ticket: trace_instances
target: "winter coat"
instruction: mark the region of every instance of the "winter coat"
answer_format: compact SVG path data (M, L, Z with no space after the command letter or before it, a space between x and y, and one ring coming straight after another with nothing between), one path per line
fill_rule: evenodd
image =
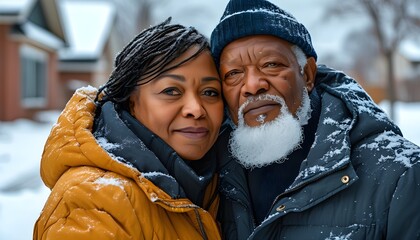
M95 109L94 99L96 93L95 89L85 88L77 91L68 103L52 130L46 143L41 162L41 175L44 182L52 191L35 225L33 239L78 239L119 239L220 239L220 234L215 219L218 204L217 189L217 178L212 176L205 191L203 205L208 207L206 211L183 196L182 189L175 178L161 171L159 159L137 139L133 137L123 124L117 129L109 129L106 136L96 138L92 133ZM129 155L131 150L125 148L126 143L138 151L133 154L138 162L148 162L147 172L140 172L136 165L126 161L125 156L119 156L110 150L120 149L122 154ZM169 158L180 158L165 145L161 145L161 152L167 154ZM176 188L169 194L159 186L169 186ZM122 122L117 118L110 121L116 124ZM171 195L178 192L180 197L175 198ZM125 135L117 135L112 132L123 132ZM158 140L152 136L151 140ZM109 141L113 137L113 142Z
M301 164L300 172L290 187L283 193L279 193L264 221L258 227L254 224L252 207L248 190L246 173L233 158L225 159L221 164L221 194L219 216L222 227L222 236L227 239L394 239L420 239L420 148L402 137L400 131L374 103L355 81L344 74L319 65L315 88L321 99L321 110L318 126L313 133L316 137L307 157ZM225 133L219 140L219 146L227 145L229 133Z

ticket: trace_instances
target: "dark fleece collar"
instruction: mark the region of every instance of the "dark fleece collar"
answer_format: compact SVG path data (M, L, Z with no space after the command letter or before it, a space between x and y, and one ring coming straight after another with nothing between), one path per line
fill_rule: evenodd
M96 138L105 138L107 142L115 144L116 147L107 150L119 160L135 167L147 178L173 198L189 198L195 205L202 206L205 189L211 180L216 170L216 158L213 150L211 150L200 160L192 161L188 161L181 159L174 150L160 138L148 129L130 114L126 111L117 109L113 103L107 102L102 107L100 115L97 118L94 133Z

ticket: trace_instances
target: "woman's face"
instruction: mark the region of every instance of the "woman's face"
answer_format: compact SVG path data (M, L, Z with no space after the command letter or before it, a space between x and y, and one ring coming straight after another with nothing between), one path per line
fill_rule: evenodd
M178 67L162 74L157 78L146 84L142 85L134 92L130 98L130 110L133 116L172 147L183 159L190 160L197 160L202 158L212 146L217 138L223 117L223 103L221 93L221 85L218 73L211 55L208 51L204 51L200 55ZM197 50L194 46L173 62L178 62L192 55Z

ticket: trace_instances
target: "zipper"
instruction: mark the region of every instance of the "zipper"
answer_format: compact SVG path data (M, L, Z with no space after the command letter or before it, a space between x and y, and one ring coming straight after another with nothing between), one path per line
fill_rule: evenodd
M201 234L202 235L204 240L208 240L208 238L203 225L201 219L197 208L195 209L194 210L196 217L196 219L198 223Z
M193 209L196 217L196 220L198 224L200 232L204 240L208 240L208 238L201 220L199 212L200 207L192 203L191 204L179 205L174 205L169 203L165 201L160 199L157 199L153 202L160 202L172 208L184 208Z

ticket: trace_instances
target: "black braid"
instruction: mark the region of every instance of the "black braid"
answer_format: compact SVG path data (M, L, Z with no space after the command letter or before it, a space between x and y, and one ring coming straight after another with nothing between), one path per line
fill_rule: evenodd
M171 18L170 17L162 23L144 30L125 46L123 50L116 56L114 69L109 78L107 83L99 88L95 101L99 107L107 101L112 101L121 107L127 109L128 105L128 99L137 86L144 84L151 81L163 73L179 66L197 56L204 50L209 48L208 39L197 31L194 27L187 27L177 24L170 24ZM168 67L169 64L193 46L198 46L197 52L187 59L175 65ZM100 99L101 93L103 95Z

